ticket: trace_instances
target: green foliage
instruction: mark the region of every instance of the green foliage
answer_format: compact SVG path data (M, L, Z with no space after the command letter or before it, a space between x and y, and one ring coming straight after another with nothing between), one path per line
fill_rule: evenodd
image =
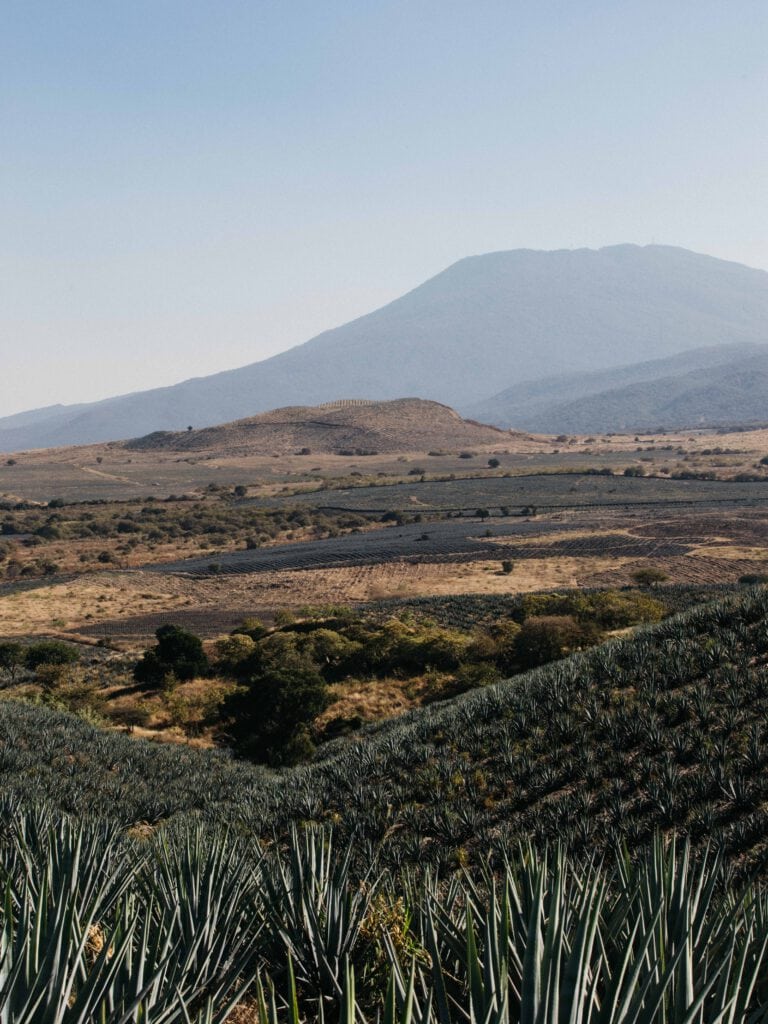
M206 673L209 667L208 659L203 650L202 643L198 637L180 627L170 624L159 627L156 632L157 643L155 647L146 651L135 667L133 676L137 682L152 685L160 685L168 675L180 681L189 680Z
M523 668L531 668L548 663L562 657L571 652L594 645L599 637L594 626L579 623L572 615L542 615L525 618L515 642L515 655Z
M667 580L668 576L664 571L652 566L633 571L632 577L636 583L642 586L652 586Z
M378 1020L385 1024L441 1024L581 1021L586 1024L711 1024L763 1021L768 1013L768 895L760 887L736 885L719 855L693 859L689 846L653 839L635 860L613 849L603 862L568 857L561 851L523 844L506 850L494 873L483 867L444 880L381 869L374 850L360 869L358 849L325 829L291 827L284 843L267 850L191 823L153 835L139 829L130 837L105 821L77 822L46 809L4 805L0 841L0 881L7 896L0 919L3 959L0 1017L14 1024L130 1024L223 1024L243 1019L275 1024L330 1020L350 1024Z
M0 701L0 744L5 792L32 801L43 796L65 810L112 815L125 824L194 818L232 828L244 836L285 836L291 821L334 821L342 843L356 835L358 857L367 864L378 848L383 866L431 865L444 872L463 862L471 867L491 856L497 864L520 840L557 841L574 853L601 854L620 844L640 849L657 830L686 833L697 848L715 842L739 873L767 873L768 795L768 593L762 588L733 596L503 682L368 727L324 746L312 763L274 773L215 753L150 743L100 731L56 710Z
M247 618L233 631L232 635L244 635L249 637L254 640L258 640L268 632L267 627L256 618Z
M218 640L215 645L217 670L226 674L236 676L240 673L242 664L253 656L256 646L254 639L250 635L238 631L225 638Z
M0 672L6 673L10 680L13 681L25 664L25 649L23 645L17 642L9 641L0 641Z
M313 750L310 728L312 722L328 705L327 685L320 674L308 665L287 661L283 664L266 668L251 678L246 686L225 701L223 714L232 720L228 730L239 752L254 760L274 765L293 764L306 758Z
M26 649L24 656L25 666L34 671L43 666L64 666L73 664L79 661L80 655L76 647L62 641L44 640L29 645Z
M617 629L636 624L660 621L666 612L663 602L643 593L610 590L589 592L581 591L525 594L521 599L516 617L521 621L533 616L550 615L561 615L572 616L585 624L592 624L603 629Z

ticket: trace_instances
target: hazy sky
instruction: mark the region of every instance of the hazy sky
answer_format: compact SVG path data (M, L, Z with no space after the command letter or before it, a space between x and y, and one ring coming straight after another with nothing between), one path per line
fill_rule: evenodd
M0 415L55 402L90 400L250 363L381 305L465 255L498 249L597 246L627 241L676 244L768 269L768 4L759 0L247 0L0 0Z

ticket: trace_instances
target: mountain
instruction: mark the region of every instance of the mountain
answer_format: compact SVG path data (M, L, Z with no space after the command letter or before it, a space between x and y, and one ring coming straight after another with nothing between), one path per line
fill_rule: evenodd
M503 427L514 424L516 428L537 432L579 433L705 426L744 425L768 422L768 346L743 346L734 345L694 350L665 360L655 360L613 370L548 378L541 381L519 383L463 410L466 415Z
M295 453L305 448L308 454L373 454L495 444L510 436L498 429L463 420L455 411L442 404L420 399L402 399L384 402L359 400L336 402L317 407L292 407L275 410L228 424L197 430L178 432L155 432L125 444L126 449L143 451L214 452L219 455L270 455Z
M536 380L549 376L616 367L708 346L768 342L768 273L674 247L621 245L600 249L497 252L463 259L394 302L272 358L237 369L167 387L60 410L0 421L0 450L91 442L228 421L282 405L316 405L345 395L373 399L391 399L409 395L433 399L463 409L496 391L500 383Z

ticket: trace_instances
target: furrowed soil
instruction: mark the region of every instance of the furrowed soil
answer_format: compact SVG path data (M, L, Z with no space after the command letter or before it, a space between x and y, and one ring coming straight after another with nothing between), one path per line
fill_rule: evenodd
M510 594L573 587L618 587L630 585L636 572L651 567L665 576L668 583L713 584L735 583L742 576L768 573L768 509L742 509L725 516L718 510L666 512L648 508L629 517L621 511L566 513L532 519L446 521L388 527L371 533L220 556L215 572L209 557L136 571L101 571L57 581L40 581L0 590L0 636L75 634L97 639L112 636L131 647L145 643L162 623L175 622L209 639L227 632L248 616L271 621L277 611L329 604L361 604L382 599L454 594Z

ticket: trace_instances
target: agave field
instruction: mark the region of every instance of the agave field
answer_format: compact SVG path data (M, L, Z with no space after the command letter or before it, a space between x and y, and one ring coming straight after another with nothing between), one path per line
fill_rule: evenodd
M527 595L521 594L501 595L497 594L464 594L387 599L366 605L369 611L383 615L403 615L407 613L449 628L469 630L477 626L493 623L515 615L526 603ZM680 613L694 606L715 601L735 594L739 588L734 585L712 585L697 587L666 585L653 591L653 597L661 602L668 614ZM558 592L565 597L589 596L593 591L585 587L576 591L565 588ZM623 594L637 593L637 590L622 589ZM597 590L593 593L605 593Z
M363 533L357 533L305 543L292 543L254 550L242 550L149 565L146 570L161 573L183 573L199 576L333 568L343 566L385 565L397 560L417 562L471 562L496 558L547 559L552 557L659 559L685 555L692 545L677 539L658 539L651 537L629 537L623 534L606 532L598 536L557 538L557 533L573 529L573 523L528 521L517 517L481 527L477 521L459 520L409 524ZM513 543L513 538L534 539L542 543Z
M762 1021L768 1011L768 896L755 886L735 887L718 856L705 856L693 863L688 848L657 842L636 861L620 853L602 862L569 859L559 850L511 849L497 867L440 881L429 873L394 875L371 863L364 875L356 872L351 848L337 848L329 830L293 830L285 843L271 848L193 826L143 838L99 821L74 821L43 810L4 805L0 860L5 896L0 927L0 1018L14 1024L140 1024L325 1021L439 1024L566 1021L671 1024Z
M354 837L363 862L375 854L391 868L430 863L445 871L521 840L560 841L575 851L646 843L657 828L685 830L696 843L715 840L741 870L762 869L766 857L768 765L768 591L760 589L702 606L580 654L449 701L429 705L324 745L316 761L289 771L270 772L220 754L156 745L101 731L70 715L10 701L0 702L0 758L6 791L31 801L44 797L64 811L113 816L127 826L143 820L153 824L192 815L249 835L283 834L293 821L333 824L341 838Z
M272 772L217 754L135 741L51 710L8 701L0 702L0 756L5 792L0 831L0 868L4 889L0 954L0 1020L5 1024L291 1021L473 1022L703 1024L768 1021L768 895L764 887L768 830L768 590L756 589L697 607L642 631L510 680L406 715L326 746L315 763Z
M302 569L321 569L347 565L352 566L383 564L402 558L427 561L484 559L505 556L506 547L493 545L493 537L534 536L561 531L566 528L563 524L526 522L518 518L489 528L492 537L480 539L487 527L479 527L477 522L437 522L426 524L411 524L304 543L291 543L254 550L243 550L212 556L191 558L145 566L146 570L162 573L187 573L195 575L251 573L268 571ZM640 540L643 552L655 547L655 542ZM681 545L671 545L676 553Z
M309 504L316 507L372 512L430 510L471 512L482 506L496 513L504 506L515 512L528 505L543 509L643 506L661 505L667 508L677 505L764 504L768 495L768 481L677 480L651 477L628 477L574 472L419 481L418 477L413 482L310 491L289 496L247 500L250 505L261 506Z

